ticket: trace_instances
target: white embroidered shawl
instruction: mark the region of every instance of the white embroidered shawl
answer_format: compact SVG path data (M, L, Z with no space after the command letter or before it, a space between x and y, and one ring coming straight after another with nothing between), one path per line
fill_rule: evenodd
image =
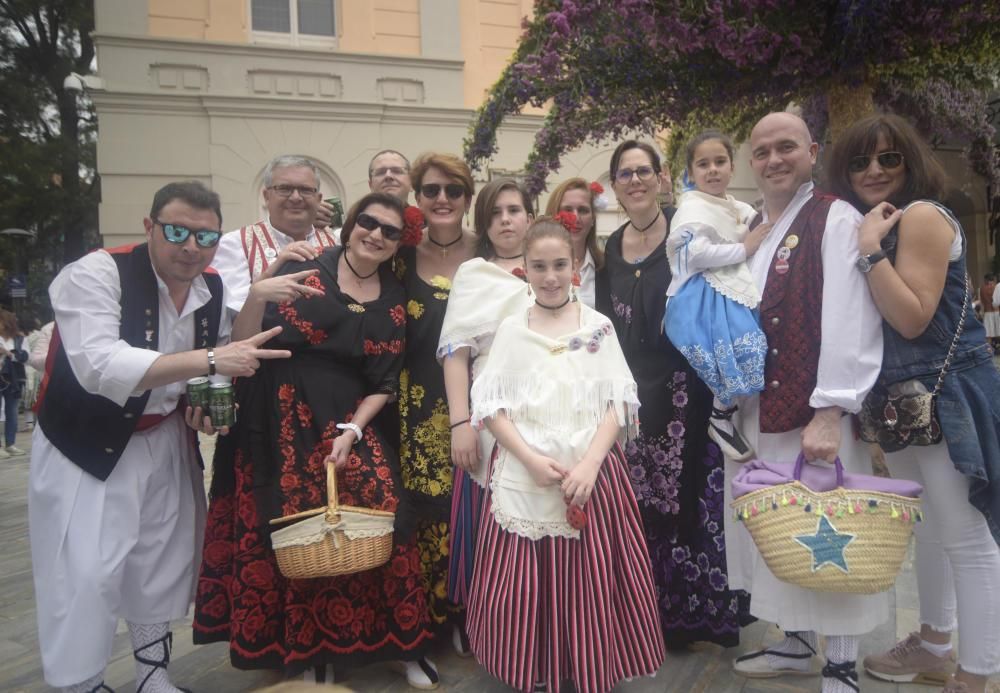
M527 310L506 319L498 329L487 365L472 386L473 424L479 426L484 419L502 411L509 417L528 445L571 469L578 464L610 408L621 425L635 431L639 403L636 386L609 319L581 303L581 328L556 340L533 332L527 325ZM522 462L501 447L490 477L493 516L503 528L534 540L546 536L579 537L579 532L566 522L566 506L559 485L544 487L536 485Z
M686 251L685 246L697 238L703 238L713 244L724 243L742 243L748 230L748 225L756 213L751 206L728 195L722 198L692 190L683 194L676 212L671 221L671 229L667 241L667 251L673 267L675 258ZM754 283L746 262L739 263L703 270L707 282L721 294L749 308L756 308L761 299L760 292Z

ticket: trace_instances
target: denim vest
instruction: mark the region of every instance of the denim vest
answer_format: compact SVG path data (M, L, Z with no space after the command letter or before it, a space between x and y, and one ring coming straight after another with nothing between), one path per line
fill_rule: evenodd
M966 288L966 260L967 244L965 235L958 220L943 206L933 203L948 219L962 238L962 251L959 258L949 263L944 287L937 309L925 331L915 339L906 339L887 323L883 320L884 346L881 381L889 384L940 373L953 340L961 314ZM984 326L975 316L972 306L973 297L970 292L963 331L959 339L949 371L958 371L988 360L993 356L987 341ZM891 262L895 263L898 225L883 240L882 244Z

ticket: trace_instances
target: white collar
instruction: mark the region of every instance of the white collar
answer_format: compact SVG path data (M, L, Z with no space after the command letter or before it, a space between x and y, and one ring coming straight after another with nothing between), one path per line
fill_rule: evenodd
M182 309L177 317L182 318L189 314L194 312L209 302L211 298L211 293L203 277L200 273L191 283L183 309ZM170 294L169 289L153 266L154 275L156 279L159 296L172 306L174 305Z
M279 230L272 225L269 215L265 217L264 222L268 230L276 242L282 246L289 244L295 241L296 239L289 235ZM310 240L315 236L316 230L314 225L303 240Z
M774 224L778 224L782 219L791 215L796 215L804 203L812 193L815 186L814 182L810 180L799 187L793 198L786 207L779 219L773 220ZM773 221L768 218L766 199L762 207L762 222Z

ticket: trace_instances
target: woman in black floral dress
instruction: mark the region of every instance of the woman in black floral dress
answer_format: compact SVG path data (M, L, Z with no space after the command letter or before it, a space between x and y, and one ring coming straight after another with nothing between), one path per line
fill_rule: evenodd
M283 282L298 299L264 305L251 294L244 309L251 321L284 328L269 346L291 350L291 359L264 362L255 377L241 387L241 419L236 433L234 474L221 473L213 487L195 614L195 643L229 640L232 663L239 668L276 668L290 672L333 665L337 671L375 661L402 660L419 671L421 654L431 635L426 598L421 587L421 566L395 455L371 421L380 408L396 392L405 336L405 294L387 263L399 244L403 207L394 197L371 193L349 212L343 231L344 245L327 251L311 262L287 263L271 282ZM270 543L269 520L326 505L325 459L336 459L340 503L396 512L395 546L388 564L355 575L292 581L281 576ZM425 672L423 683L436 684L437 678ZM222 480L230 476L231 488Z
M639 388L640 433L625 449L633 487L641 510L659 599L660 613L667 648L677 649L696 641L710 641L726 646L737 645L745 599L728 589L724 542L723 457L706 436L712 396L663 333L664 296L671 276L664 243L669 224L657 202L661 167L658 155L650 145L629 140L619 145L612 157L610 174L614 192L631 220L611 235L605 248L606 262L597 285L597 308L611 318Z
M452 421L448 410L443 371L437 357L437 349L452 282L459 265L475 256L476 236L462 227L463 216L467 214L474 192L474 185L470 170L462 160L452 155L432 153L418 157L411 170L416 201L426 221L427 230L421 243L415 247L402 249L397 258L397 272L407 292L407 325L405 362L400 378L399 406L400 424L400 455L403 483L412 496L418 515L417 533L424 573L424 585L435 630L444 634L452 626L455 646L461 655L469 652L461 627L462 611L447 599L449 555L449 529L453 482L451 451Z

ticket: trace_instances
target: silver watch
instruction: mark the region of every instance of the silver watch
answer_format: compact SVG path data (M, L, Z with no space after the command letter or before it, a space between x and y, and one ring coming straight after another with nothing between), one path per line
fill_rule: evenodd
M884 250L879 250L873 253L860 255L855 264L855 265L859 271L866 274L870 272L873 266L880 261L886 258L886 254Z

